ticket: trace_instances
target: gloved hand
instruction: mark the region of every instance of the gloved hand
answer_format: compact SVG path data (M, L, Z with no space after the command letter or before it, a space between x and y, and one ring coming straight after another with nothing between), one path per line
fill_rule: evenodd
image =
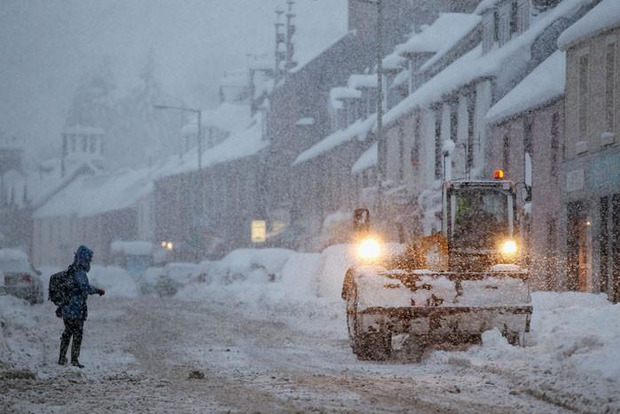
M58 307L55 312L56 316L59 318L63 317L62 316L62 312L60 307Z
M105 290L104 290L100 288L97 293L101 296L103 296L105 294Z

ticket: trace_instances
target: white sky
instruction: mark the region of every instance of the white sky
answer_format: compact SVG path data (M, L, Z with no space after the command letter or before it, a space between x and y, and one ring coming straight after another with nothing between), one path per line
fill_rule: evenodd
M0 132L26 140L30 147L58 142L68 106L80 76L88 69L100 65L105 58L109 59L122 93L135 83L150 51L154 54L157 64L156 76L162 81L168 93L179 97L191 106L212 107L216 98L217 83L225 71L244 67L247 53L269 52L273 49L275 8L286 4L282 0L0 0ZM346 32L346 0L297 0L295 7L298 28L297 47L298 56L316 52Z

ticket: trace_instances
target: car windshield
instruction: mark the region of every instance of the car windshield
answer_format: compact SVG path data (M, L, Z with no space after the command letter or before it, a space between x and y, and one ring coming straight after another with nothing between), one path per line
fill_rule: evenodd
M453 218L453 227L452 231L453 241L456 245L475 247L492 247L499 238L507 236L509 232L508 209L508 195L502 192L490 189L482 190L468 190L454 191L452 200Z

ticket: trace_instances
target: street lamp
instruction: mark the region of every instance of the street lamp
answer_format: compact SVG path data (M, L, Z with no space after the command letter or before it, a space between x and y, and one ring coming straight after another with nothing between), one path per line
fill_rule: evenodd
M198 152L198 170L202 170L202 138L201 115L202 111L198 109L183 107L163 105L154 105L153 107L160 110L167 109L177 110L185 112L191 112L197 114L197 130Z
M378 175L377 179L378 191L378 210L382 211L382 182L385 176L386 160L387 156L386 152L387 146L383 141L382 133L383 123L383 103L384 99L383 92L383 70L382 66L383 52L383 0L356 0L358 2L375 5L377 9L376 35L377 85L377 110L376 137L378 149Z

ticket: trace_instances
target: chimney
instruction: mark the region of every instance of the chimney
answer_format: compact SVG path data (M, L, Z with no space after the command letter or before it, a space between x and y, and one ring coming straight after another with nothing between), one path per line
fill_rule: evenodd
M292 11L295 0L287 0L288 7L288 11L286 15L287 20L286 27L286 57L285 70L288 71L298 64L293 60L294 52L294 46L293 37L295 33L296 29L296 25L294 23L294 19L296 16Z

